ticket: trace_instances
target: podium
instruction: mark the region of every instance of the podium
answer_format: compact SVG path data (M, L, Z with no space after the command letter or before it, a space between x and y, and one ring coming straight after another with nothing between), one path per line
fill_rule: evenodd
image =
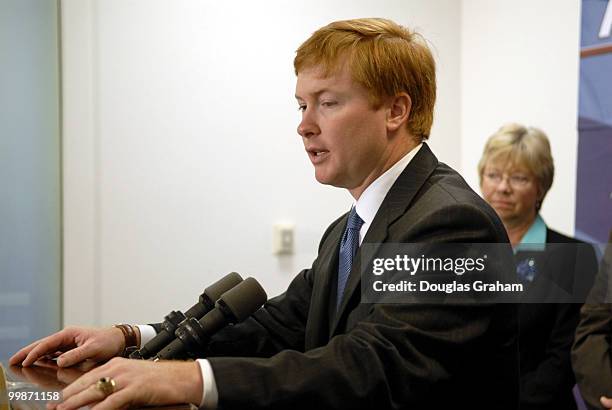
M2 363L0 363L0 410L9 410L9 405L8 392L5 372Z

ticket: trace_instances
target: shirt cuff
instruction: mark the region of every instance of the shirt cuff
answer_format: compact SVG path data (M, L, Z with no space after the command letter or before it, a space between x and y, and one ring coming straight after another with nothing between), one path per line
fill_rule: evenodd
M215 379L212 368L209 361L206 359L197 359L201 371L203 383L203 389L202 400L200 404L200 409L216 409L218 404L218 392Z
M140 344L139 348L143 348L142 347L156 336L156 333L155 328L149 325L136 325L138 328L140 332Z

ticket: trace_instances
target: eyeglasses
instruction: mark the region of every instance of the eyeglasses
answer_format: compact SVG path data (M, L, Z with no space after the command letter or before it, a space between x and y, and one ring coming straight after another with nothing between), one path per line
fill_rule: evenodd
M485 172L484 177L487 182L495 185L499 185L506 177L508 182L508 183L512 188L517 189L524 188L530 184L531 178L523 174L518 173L509 175L505 173L496 172L495 170L490 172Z

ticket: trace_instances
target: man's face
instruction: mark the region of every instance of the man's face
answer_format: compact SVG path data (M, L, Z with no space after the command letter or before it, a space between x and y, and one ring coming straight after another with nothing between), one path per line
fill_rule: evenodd
M349 189L354 197L358 198L366 187L382 173L385 159L388 155L389 145L386 126L387 110L384 105L377 109L372 108L368 98L368 93L366 89L352 80L349 68L345 65L331 76L323 77L321 67L315 67L299 72L297 77L296 98L302 112L302 119L298 127L298 133L302 138L306 150L315 170L315 178L321 183Z

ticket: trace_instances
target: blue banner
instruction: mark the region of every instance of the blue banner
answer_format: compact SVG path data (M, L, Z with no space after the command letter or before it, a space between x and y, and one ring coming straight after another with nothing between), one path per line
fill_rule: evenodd
M580 64L578 165L577 174L576 203L576 236L591 242L607 243L612 226L612 0L582 0L582 14Z

